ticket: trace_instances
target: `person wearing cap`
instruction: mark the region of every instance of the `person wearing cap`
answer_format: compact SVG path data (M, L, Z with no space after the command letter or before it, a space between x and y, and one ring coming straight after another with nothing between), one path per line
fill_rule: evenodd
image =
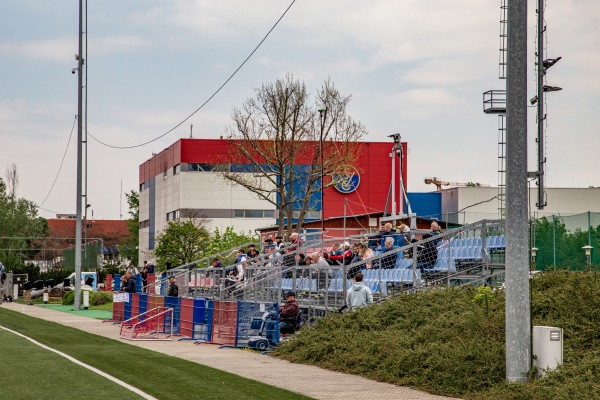
M174 276L170 276L169 279L169 284L167 296L170 297L178 297L179 295L178 290L179 290Z
M299 311L299 307L297 302L295 298L295 293L291 291L286 294L286 302L279 307L279 328L282 333L295 331L297 322L297 318Z
M364 275L360 272L355 275L353 284L352 288L348 291L346 299L346 305L349 310L353 311L359 308L364 307L368 305L373 303L373 296L371 291L368 287L364 285L363 281Z

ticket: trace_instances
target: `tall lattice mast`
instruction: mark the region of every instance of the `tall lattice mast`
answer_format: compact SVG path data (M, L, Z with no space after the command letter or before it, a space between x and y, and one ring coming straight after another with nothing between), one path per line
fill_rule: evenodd
M505 216L505 206L506 144L506 89L500 90L491 90L484 93L483 98L484 112L488 114L494 114L498 115L498 196L498 217L502 220ZM507 7L506 0L501 0L500 9L499 60L499 80L506 80L507 55Z
M536 205L538 209L542 209L546 206L545 191L545 167L546 163L545 150L545 126L546 121L545 104L545 92L556 91L562 90L562 88L553 86L549 86L545 84L545 77L547 69L557 63L563 57L558 57L554 59L544 59L545 42L544 35L546 32L546 28L544 16L545 0L538 0L537 9L537 39L536 62L537 84L537 94L530 101L532 105L537 104L537 146L538 158L537 171L529 173L529 177L537 177L538 193Z

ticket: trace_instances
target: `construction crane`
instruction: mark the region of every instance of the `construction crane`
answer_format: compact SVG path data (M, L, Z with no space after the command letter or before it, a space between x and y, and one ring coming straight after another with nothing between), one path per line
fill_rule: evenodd
M490 184L483 184L475 182L461 183L463 182L447 182L435 177L432 178L425 178L424 181L427 184L432 184L436 185L436 190L441 191L443 186L468 187L490 187Z

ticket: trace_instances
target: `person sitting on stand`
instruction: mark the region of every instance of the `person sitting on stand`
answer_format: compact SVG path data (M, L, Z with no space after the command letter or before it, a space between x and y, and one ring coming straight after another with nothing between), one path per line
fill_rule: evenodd
M395 268L397 257L397 253L393 253L382 257L380 261L381 263L381 268L386 269L391 269ZM387 253L392 251L398 248L394 246L394 237L387 237L384 242L385 248L382 253Z
M297 325L297 318L299 311L299 307L297 303L295 297L295 293L290 291L286 295L286 302L279 307L279 326L281 334L286 334L295 332Z

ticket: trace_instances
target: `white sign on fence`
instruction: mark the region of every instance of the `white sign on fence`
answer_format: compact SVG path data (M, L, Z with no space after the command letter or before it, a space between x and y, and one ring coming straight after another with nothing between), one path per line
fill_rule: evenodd
M128 303L129 301L129 294L127 293L114 293L113 296L113 302L115 303L124 302Z

